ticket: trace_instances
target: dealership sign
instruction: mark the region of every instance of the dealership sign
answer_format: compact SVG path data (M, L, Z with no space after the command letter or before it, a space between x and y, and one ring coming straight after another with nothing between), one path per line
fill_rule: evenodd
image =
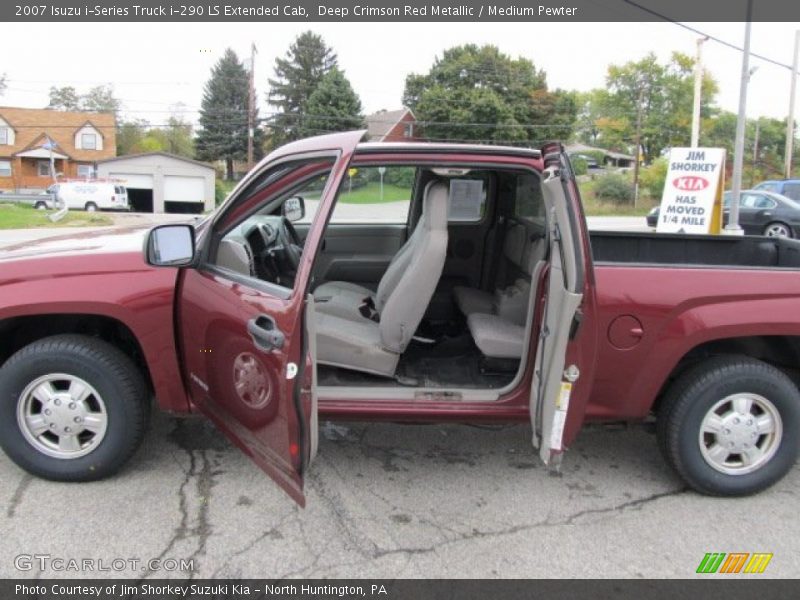
M673 148L670 153L668 170L665 183L657 226L657 232L706 234L718 233L721 225L721 197L724 181L725 148Z

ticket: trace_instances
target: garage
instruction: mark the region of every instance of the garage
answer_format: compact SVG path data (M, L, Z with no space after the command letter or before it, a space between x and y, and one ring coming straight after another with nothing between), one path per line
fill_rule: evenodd
M163 152L149 153L121 156L97 162L97 177L113 179L126 186L132 210L138 212L197 214L211 210L214 206L214 190L216 174L214 168L208 164Z
M154 177L150 175L130 173L114 172L110 172L109 178L116 180L123 184L127 188L129 204L133 212L153 212L153 193Z

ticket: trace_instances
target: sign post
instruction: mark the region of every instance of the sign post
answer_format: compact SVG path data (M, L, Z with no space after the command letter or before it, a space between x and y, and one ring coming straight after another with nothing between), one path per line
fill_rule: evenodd
M668 170L664 187L656 232L698 234L720 233L722 224L722 193L724 182L725 148L673 148L670 153Z

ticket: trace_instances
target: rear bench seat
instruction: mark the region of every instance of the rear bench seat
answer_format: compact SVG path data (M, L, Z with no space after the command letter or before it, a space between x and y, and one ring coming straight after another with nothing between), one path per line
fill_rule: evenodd
M496 289L494 293L469 287L459 286L454 288L455 301L466 318L470 332L477 346L485 356L495 358L518 359L522 357L529 300L531 296L531 280L536 281L538 277L531 278L534 272L538 273L545 255L546 247L544 238L532 234L524 224L517 222L509 222L503 246L503 256L507 263L506 273L516 277L514 283L503 289Z

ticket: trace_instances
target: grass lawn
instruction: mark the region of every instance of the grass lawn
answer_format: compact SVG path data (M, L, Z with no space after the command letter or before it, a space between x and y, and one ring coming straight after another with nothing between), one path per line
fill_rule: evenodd
M411 196L411 192L409 188L405 187L401 187L389 184L384 184L384 190L383 199L381 199L380 188L380 182L371 182L365 186L349 191L346 179L342 185L343 192L339 198L340 202L352 204L374 204L384 202L389 202L409 200Z
M579 188L584 206L587 216L645 216L652 208L660 203L660 198L654 198L647 196L640 196L637 206L634 208L632 203L622 204L616 204L599 200L594 193L594 181L579 182Z
M49 227L63 227L100 226L113 225L113 220L108 216L96 213L91 213L80 211L70 211L63 219L52 223L48 217L49 211L37 210L30 206L13 204L0 204L0 229L15 229Z

